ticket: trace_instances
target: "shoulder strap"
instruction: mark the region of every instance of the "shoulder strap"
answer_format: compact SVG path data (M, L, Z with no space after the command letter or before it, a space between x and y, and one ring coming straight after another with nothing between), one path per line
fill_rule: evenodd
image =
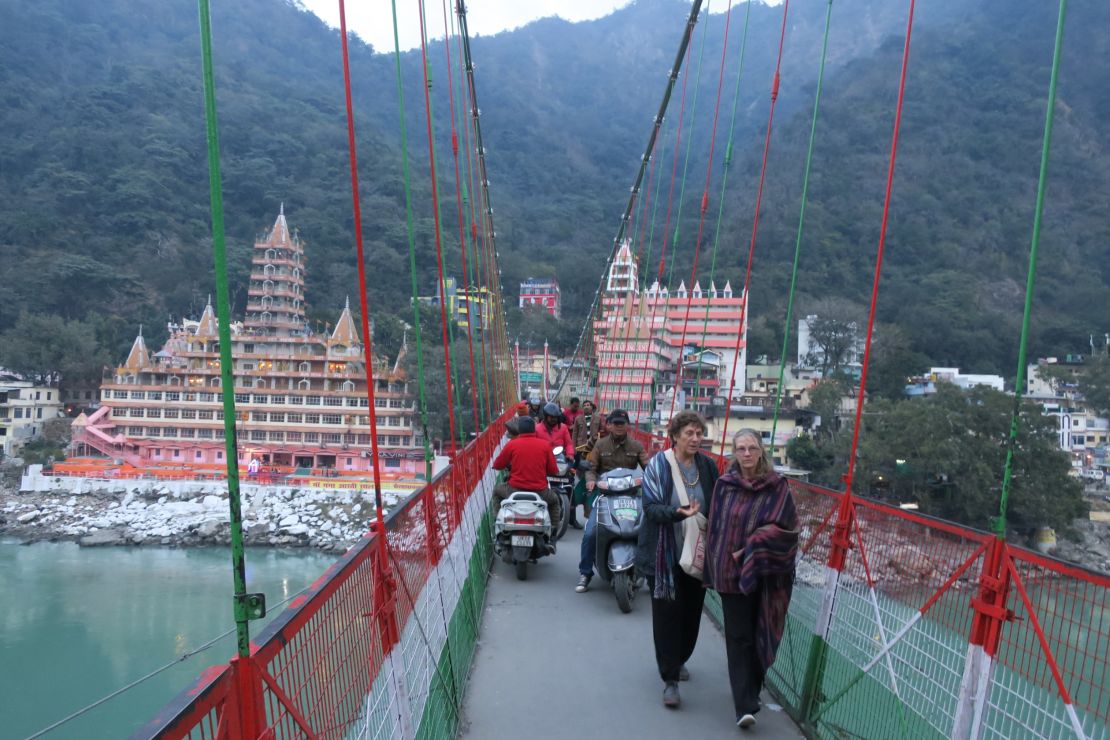
M682 507L688 507L690 502L682 476L677 464L677 460L672 449L668 449L663 453L670 466L674 486Z

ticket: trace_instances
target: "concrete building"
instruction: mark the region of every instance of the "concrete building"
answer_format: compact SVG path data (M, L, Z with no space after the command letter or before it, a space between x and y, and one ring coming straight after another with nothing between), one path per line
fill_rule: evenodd
M0 381L0 449L5 457L16 455L24 445L40 436L47 421L61 416L63 407L57 388L37 385L29 381L13 380Z
M600 312L592 328L598 368L598 394L602 408L626 407L633 422L652 420L658 424L667 424L673 411L681 410L696 393L703 403L708 388L715 396L744 395L746 354L746 298L735 295L728 281L720 290L714 282L704 289L698 281L689 289L683 280L674 292L656 282L642 290L637 283L637 266L627 241L619 248L608 274ZM687 358L696 364L692 374L684 368ZM712 365L712 379L707 378L708 365Z
M926 375L910 379L904 390L904 394L911 397L929 396L936 393L936 383L941 382L950 383L964 390L979 386L985 386L1004 393L1004 379L998 375L976 374L965 374L960 372L959 368L943 367L931 367Z
M594 399L595 394L594 373L587 362L581 359L573 360L569 358L552 361L551 366L555 376L555 387L563 386L557 399L562 405L566 406L571 398L576 397L582 401Z
M1078 387L1077 379L1082 370L1084 359L1083 355L1068 355L1062 358L1051 357L1039 359L1037 363L1027 366L1025 398L1040 404L1044 413L1056 419L1058 443L1061 449L1071 454L1074 467L1088 470L1094 463L1096 450L1110 444L1110 419L1100 416L1086 404Z
M561 318L561 295L557 279L552 278L529 278L519 284L519 307L523 309L530 305L540 305L552 316L557 319Z
M466 331L477 331L484 332L489 330L493 303L493 295L489 288L482 286L471 286L467 288L457 290L457 321L460 328Z

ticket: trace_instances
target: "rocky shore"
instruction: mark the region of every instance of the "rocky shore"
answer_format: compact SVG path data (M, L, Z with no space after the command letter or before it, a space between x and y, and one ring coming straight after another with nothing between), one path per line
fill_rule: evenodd
M115 490L95 489L83 493L21 492L9 484L0 487L0 536L11 536L27 542L71 540L85 546L130 545L192 546L229 544L230 537L228 496L217 483L190 491L177 493L159 486ZM259 546L311 547L339 553L347 549L365 533L374 519L373 492L264 487L249 485L243 487L243 527L245 544ZM383 506L394 507L406 494L384 492Z

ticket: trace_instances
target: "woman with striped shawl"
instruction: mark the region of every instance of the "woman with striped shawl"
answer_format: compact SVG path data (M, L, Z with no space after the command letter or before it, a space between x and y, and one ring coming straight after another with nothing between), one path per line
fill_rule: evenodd
M758 432L744 428L733 437L734 459L729 469L716 483L709 512L706 537L705 584L719 592L722 601L727 660L737 725L745 730L754 725L764 678L772 663L782 636L793 583L798 537L798 518L787 480L775 473Z

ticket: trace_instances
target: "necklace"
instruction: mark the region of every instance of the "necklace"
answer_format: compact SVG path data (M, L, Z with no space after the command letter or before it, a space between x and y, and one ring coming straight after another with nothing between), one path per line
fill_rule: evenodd
M689 488L697 486L700 480L700 473L695 462L692 467L694 468L694 475L692 480L688 478L687 467L676 459L682 479L686 487Z

